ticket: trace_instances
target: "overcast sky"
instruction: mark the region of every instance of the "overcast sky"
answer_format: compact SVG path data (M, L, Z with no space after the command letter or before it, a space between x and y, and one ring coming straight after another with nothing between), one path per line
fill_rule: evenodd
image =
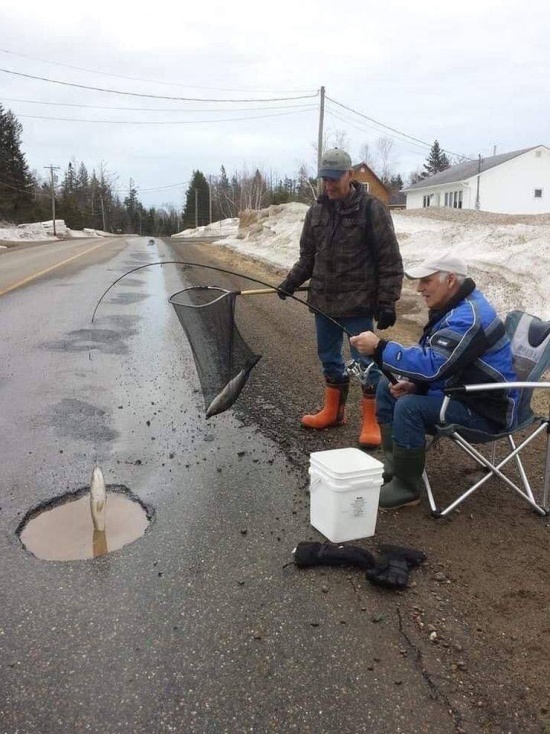
M23 126L23 148L30 167L46 177L49 164L65 169L71 158L97 169L101 163L117 177L122 197L133 178L143 205L181 204L192 171L215 176L223 163L229 176L236 171L260 169L273 177L295 176L303 163L314 175L319 118L319 88L326 87L325 136L330 147L344 135L354 163L367 143L373 152L378 138L391 138L394 170L406 178L410 172L422 166L434 138L450 153L474 157L550 143L550 14L547 1L467 0L437 3L396 0L345 3L323 0L279 0L275 3L210 0L202 3L161 0L143 6L136 2L95 0L89 3L0 0L0 69L66 84L0 72L0 102L16 114ZM119 94L82 88L93 87L127 93Z

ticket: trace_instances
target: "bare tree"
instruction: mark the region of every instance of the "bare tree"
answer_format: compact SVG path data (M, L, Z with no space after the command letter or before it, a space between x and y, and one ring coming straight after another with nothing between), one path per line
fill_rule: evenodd
M365 163L371 168L373 168L374 164L373 156L370 147L369 143L364 143L360 148L359 152L360 160Z
M394 172L395 162L392 152L393 146L393 140L387 137L382 137L377 140L375 145L376 149L376 158L375 171L384 184L389 185Z

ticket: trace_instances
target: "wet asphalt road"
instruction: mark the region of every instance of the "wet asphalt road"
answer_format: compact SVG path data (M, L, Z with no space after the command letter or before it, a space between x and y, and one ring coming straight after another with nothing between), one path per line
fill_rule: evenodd
M146 237L117 241L0 298L0 519L1 587L0 624L0 730L1 734L76 732L182 732L201 733L266 732L328 734L335 732L418 733L457 731L444 702L436 698L397 624L384 625L385 597L354 570L330 569L299 572L291 562L291 551L299 540L322 539L309 525L304 471L250 421L242 424L233 410L206 422L191 352L167 297L186 285L185 273L174 267L151 267L130 275L109 292L90 324L95 302L112 281L130 269L175 255L162 241L148 247ZM41 561L24 550L14 532L25 513L38 504L87 485L95 463L101 466L108 484L123 484L154 509L155 517L144 537L118 551L90 561L61 562Z

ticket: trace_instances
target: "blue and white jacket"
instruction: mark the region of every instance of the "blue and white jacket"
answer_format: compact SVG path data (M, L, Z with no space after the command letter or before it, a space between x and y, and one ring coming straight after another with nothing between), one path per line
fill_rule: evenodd
M420 394L443 395L445 388L459 385L513 381L517 379L513 367L513 361L510 342L505 332L503 323L493 307L476 287L473 280L466 279L457 294L443 310L431 312L418 345L407 348L396 342L381 340L374 354L374 360L384 369L407 378L418 385ZM456 395L456 399L468 404L473 411L492 421L497 429L514 427L517 422L518 390L510 389L506 391L490 391Z

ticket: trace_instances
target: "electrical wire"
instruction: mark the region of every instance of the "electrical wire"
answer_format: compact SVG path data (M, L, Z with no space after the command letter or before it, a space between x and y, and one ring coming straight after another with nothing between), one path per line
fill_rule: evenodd
M39 59L35 57L17 53L4 49L0 49L1 53L43 63L88 73L103 75L133 81L137 81L168 86L180 86L185 88L198 89L207 89L211 90L239 92L239 91L246 92L255 91L259 93L265 93L272 92L275 90L256 90L232 88L212 87L183 84L184 83L169 82L158 80L146 79L112 73L99 70L94 70L44 59ZM312 90L279 90L285 93L309 92Z
M386 132L386 135L397 142L400 148L417 155L425 156L427 148L418 144L407 141L403 141L403 139L393 134ZM376 130L375 126L359 122L354 122L348 117L340 114L332 109L326 109L327 114L351 126L360 131L363 131L367 129ZM417 144L417 148L410 147Z
M419 144L424 145L431 150L432 144L415 137L384 124L348 106L343 104L332 98L326 96L324 97L334 104L335 104L385 129L393 132ZM441 152L447 153L465 160L473 160L461 154L455 153L446 149L441 148Z
M285 116L316 110L316 106L308 106L301 110L264 115L249 116L219 119L206 120L164 121L138 121L116 120L93 120L73 118L51 117L47 117L34 115L20 114L17 116L22 118L43 120L100 124L144 125L184 125L205 124L229 122L263 119Z
M67 107L90 109L99 109L123 111L136 111L153 112L172 113L185 112L190 113L207 112L218 113L222 110L199 108L201 109L169 108L131 107L125 107L102 105L90 105L60 102L32 100L8 98L3 97L3 101L9 102ZM233 108L231 112L288 109L298 109L308 107L308 105L287 105L280 107L257 107Z
M227 103L243 102L292 101L302 99L311 99L319 96L319 90L312 94L289 97L277 97L262 99L255 98L231 99L198 98L190 97L178 97L162 95L155 95L110 89L73 83L24 73L2 68L0 68L0 72L26 78L77 88L106 93L143 98L172 100L183 101L206 102Z

